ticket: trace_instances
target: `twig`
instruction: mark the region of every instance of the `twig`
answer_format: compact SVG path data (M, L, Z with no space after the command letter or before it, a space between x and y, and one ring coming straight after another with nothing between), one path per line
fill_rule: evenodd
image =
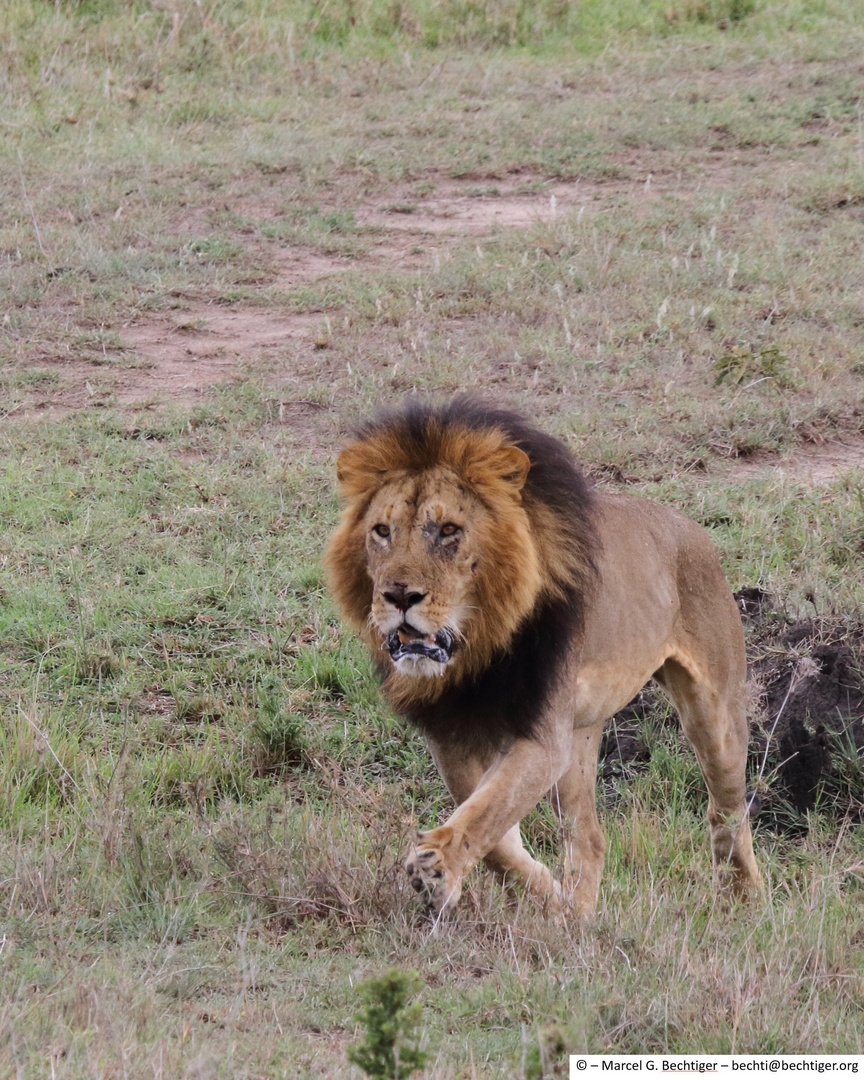
M430 932L430 936L436 936L439 925L458 885L458 880L448 895L433 921L432 927Z
M864 171L864 133L862 133L862 102L860 98L857 103L857 136L858 164L859 170Z
M774 376L765 376L752 381L739 389L728 406L731 410L740 395L746 390L764 381L774 381Z
M780 719L791 695L800 680L799 675L800 660L794 668L786 694L780 708L777 713L768 736L762 761L756 781L757 785L762 780L767 763L771 741L773 737ZM748 802L748 813L756 794L755 789L753 794Z
M53 749L47 736L31 719L23 709L19 702L18 709L20 713L31 727L40 737L44 742L59 767L77 791L81 791L80 787L62 763Z
M442 61L430 70L417 86L417 90L421 88L429 81L438 77L441 73L445 65L446 61Z
M23 196L26 204L30 212L32 222L40 251L44 257L48 257L43 244L38 224L33 207L26 190L23 173L23 159L19 148L18 154L19 164L19 177Z
M799 675L800 660L794 668L788 689L781 705L775 717L770 731L766 740L765 750L759 772L755 782L753 790L746 800L746 815L749 819L753 804L758 794L758 786L763 778L773 737L780 719L791 695L803 676ZM733 857L735 840L741 821L732 830L732 842L726 862L728 866L731 862Z

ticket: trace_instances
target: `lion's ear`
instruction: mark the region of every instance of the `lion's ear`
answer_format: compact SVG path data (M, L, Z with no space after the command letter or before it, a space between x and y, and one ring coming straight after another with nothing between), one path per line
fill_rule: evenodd
M515 446L502 446L472 462L467 471L467 478L470 483L478 488L499 487L502 483L518 493L525 485L530 468L530 459L524 451Z
M380 456L368 442L359 441L350 444L341 452L337 460L337 477L342 494L347 498L353 498L366 492L377 484L386 470L386 465L380 460Z

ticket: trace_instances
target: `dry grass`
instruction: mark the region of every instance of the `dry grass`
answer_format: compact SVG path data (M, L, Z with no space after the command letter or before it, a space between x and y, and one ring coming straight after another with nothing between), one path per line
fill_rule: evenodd
M330 462L342 431L373 406L418 391L478 390L514 402L568 442L600 483L625 484L680 506L712 530L734 588L763 589L774 601L750 641L772 670L813 656L818 642L776 645L785 622L819 614L824 632L857 648L862 609L862 268L861 15L855 5L700 3L297 4L15 0L0 11L1 199L10 212L0 222L0 515L0 1074L28 1076L348 1077L357 981L393 965L420 970L428 1077L559 1075L566 1051L862 1053L861 748L845 746L816 809L785 832L762 827L756 841L768 884L763 904L728 909L713 898L698 770L662 709L646 707L638 759L608 770L601 791L611 851L596 923L559 925L475 873L459 918L432 931L404 890L399 857L412 828L445 815L448 802L419 739L382 711L366 656L338 627L317 560L336 513ZM525 823L531 845L554 861L558 837L541 810ZM782 792L773 755L761 786L776 825Z

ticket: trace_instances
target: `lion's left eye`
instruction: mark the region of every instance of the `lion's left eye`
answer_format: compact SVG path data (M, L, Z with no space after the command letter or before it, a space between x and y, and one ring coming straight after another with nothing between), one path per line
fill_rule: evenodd
M460 531L460 527L453 523L446 523L440 527L440 535L443 537L449 537L453 536Z

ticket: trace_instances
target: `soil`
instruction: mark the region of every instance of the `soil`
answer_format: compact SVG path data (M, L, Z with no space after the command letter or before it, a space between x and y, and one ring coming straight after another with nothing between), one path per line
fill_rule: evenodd
M277 369L287 383L302 381L306 371L322 366L309 360L328 336L325 316L276 311L273 305L223 304L211 300L183 297L181 310L142 314L136 321L116 327L123 350L90 359L64 358L53 361L61 382L42 390L22 408L15 409L16 419L35 416L55 420L84 406L108 405L136 411L168 402L187 407L206 398L218 384L229 382L248 370ZM419 205L407 202L408 192L394 189L386 203L380 200L356 211L358 223L373 230L375 242L365 255L350 257L329 256L300 246L267 250L266 259L274 269L265 287L286 292L301 285L361 267L419 269L445 247L470 234L479 236L497 228L531 225L583 201L599 197L598 185L559 184L537 193L525 192L522 188L491 195L472 194L472 183L444 182ZM193 209L174 225L180 235L200 227L201 210ZM260 254L260 238L245 235L242 239L251 254ZM284 402L283 408L303 407L302 385L297 399ZM326 440L312 439L313 446Z
M541 184L539 180L528 178L541 189L526 192L527 185L523 176L516 188L451 182L439 184L434 194L415 205L407 192L405 202L399 201L399 190L385 203L361 209L357 216L360 223L382 229L389 233L416 234L443 234L458 238L483 235L498 228L526 227L552 220L560 213L625 194L646 193L645 183L613 181L598 183L578 181L569 183Z
M864 804L864 787L856 773L864 741L864 632L850 633L848 627L833 626L830 622L815 621L793 624L762 642L762 654L750 665L754 684L761 687L761 717L753 738L759 759L765 758L776 771L775 797L767 807L782 824L789 824L788 804L798 815L823 802L840 815L860 820Z
M751 774L757 777L758 798L751 813L764 825L784 831L801 832L807 828L803 815L818 806L834 815L860 821L864 816L864 791L859 758L864 746L864 629L850 634L849 628L818 620L787 624L770 596L755 587L736 594L749 634L749 681L755 706L751 720ZM677 723L657 689L650 685L608 723L601 749L601 776L607 783L645 767L652 757L645 733L645 723Z
M821 727L836 733L849 732L854 735L856 749L864 748L864 682L860 665L862 640L860 636L850 638L848 628L838 628L814 622L804 622L787 627L777 638L766 643L766 654L753 662L752 673L763 688L763 709L768 717L780 717L784 729L804 725Z
M767 472L783 474L796 481L815 486L833 481L837 476L850 470L864 468L864 439L850 437L843 440L827 440L820 444L806 444L799 447L790 455L781 457L766 455L755 455L745 460L736 461L732 467L736 477L747 478L763 475Z
M321 372L320 356L314 355L329 334L324 315L294 314L264 303L221 303L213 299L186 296L177 298L182 308L169 312L143 313L132 322L116 326L122 349L99 357L46 358L40 365L50 364L60 374L60 383L43 388L7 415L22 419L32 417L55 420L81 408L99 404L133 411L168 403L188 406L204 399L217 386L255 370L276 371L287 385L307 382L309 371ZM251 255L263 255L273 270L263 284L268 290L285 291L356 269L421 269L456 242L507 228L531 226L579 205L593 212L612 209L619 198L652 197L663 189L644 180L548 184L539 177L519 175L509 183L479 186L477 179L453 180L435 177L432 192L419 198L407 188L394 187L386 196L355 209L356 220L374 240L367 252L349 257L329 255L297 245L285 248L265 247L255 234L238 237ZM193 207L174 225L179 234L200 230L203 210ZM267 218L267 205L243 206L248 213ZM299 385L297 398L302 403L305 387Z
M184 311L182 318L150 318L124 327L121 332L124 344L145 362L135 372L127 372L114 388L116 399L123 404L141 404L164 396L179 404L188 404L197 400L215 384L236 377L243 364L270 352L295 349L314 340L323 320L317 315L291 315L198 303Z
M123 349L102 357L57 359L52 365L61 374L59 383L36 391L26 403L15 406L13 419L38 417L55 420L83 407L103 405L135 412L171 403L186 407L205 400L217 387L255 371L278 375L284 390L279 419L293 421L285 431L316 453L332 446L335 426L324 410L306 399L309 381L327 377L326 357L321 354L330 330L324 315L296 314L268 305L243 302L227 304L202 297L180 297L181 311L144 313L131 322L115 327ZM590 214L612 212L624 200L652 200L674 190L679 197L687 197L687 186L697 191L707 177L698 175L686 181L657 154L648 163L632 157L620 163L631 179L547 183L542 177L517 173L506 178L470 177L459 179L430 177L430 193L418 197L415 189L399 186L354 210L357 221L374 240L366 252L355 256L326 255L302 246L267 247L265 261L272 265L265 288L284 291L360 268L418 270L459 241L486 236L502 229L539 225L575 208ZM822 484L851 469L864 467L864 439L853 438L802 446L785 458L758 455L729 464L735 475L745 477L776 470L807 484ZM175 224L179 233L200 229L202 208L192 208ZM703 163L714 181L721 181L732 166L727 159ZM246 235L239 237L252 255L264 253L260 236ZM248 212L267 217L267 206L245 207Z

